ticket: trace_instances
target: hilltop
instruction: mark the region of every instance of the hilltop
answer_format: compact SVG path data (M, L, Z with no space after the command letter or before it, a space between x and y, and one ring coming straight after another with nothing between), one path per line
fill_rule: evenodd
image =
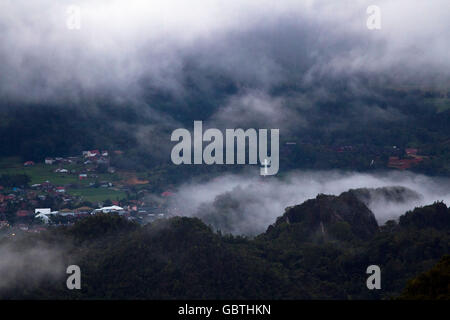
M339 196L324 195L320 194L315 199L307 200L303 204L288 208L282 217L278 218L274 226L270 226L265 235L272 239L292 233L307 239L322 237L326 239L341 239L343 240L352 238L364 240L370 239L378 230L378 225L374 215L363 202L358 199L353 193L344 193Z

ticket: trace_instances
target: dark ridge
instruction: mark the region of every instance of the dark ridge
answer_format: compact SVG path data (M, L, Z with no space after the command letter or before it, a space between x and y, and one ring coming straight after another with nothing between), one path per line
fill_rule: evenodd
M363 202L358 199L354 193L348 192L337 196L320 194L314 199L308 200L302 204L287 209L283 216L277 219L276 223L267 230L266 235L271 236L276 236L278 229L285 229L286 226L294 226L297 232L305 233L306 239L312 239L318 235L327 239L349 240L356 238L365 240L373 237L379 229L374 215Z

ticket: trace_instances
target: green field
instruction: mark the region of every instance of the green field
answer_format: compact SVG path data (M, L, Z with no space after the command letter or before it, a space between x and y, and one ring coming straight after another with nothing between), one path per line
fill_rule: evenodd
M42 163L38 163L33 166L28 167L24 167L22 162L19 162L19 158L4 158L0 160L0 174L27 174L31 179L31 184L39 184L48 181L56 185L64 185L74 183L84 185L88 185L96 180L103 181L117 181L118 179L117 175L107 173L103 174L95 173L98 177L97 179L91 178L80 180L78 178L78 172L84 172L88 168L87 166L71 164L69 165L62 165L59 167L69 170L76 170L77 174L59 173L53 172L60 166L56 165L47 165Z
M68 190L69 194L82 197L82 201L87 201L94 202L103 201L107 199L114 200L118 200L126 198L126 194L122 191L118 191L108 188L81 188L79 189L72 189Z
M38 163L30 167L24 167L21 159L17 158L0 158L0 175L5 174L13 175L16 174L27 174L31 179L30 185L35 184L40 184L46 181L48 181L55 185L60 186L71 184L78 185L78 188L68 188L66 193L73 195L81 196L84 200L93 202L102 201L107 199L114 200L125 198L126 194L120 191L114 190L110 188L89 188L88 185L96 181L106 181L113 182L119 179L116 174L101 174L95 173L98 177L97 179L93 178L89 178L81 180L78 179L78 174L55 173L54 171L60 166L56 165L47 165L42 163ZM88 167L80 165L74 165L63 165L60 167L69 170L75 170L78 172L83 172Z

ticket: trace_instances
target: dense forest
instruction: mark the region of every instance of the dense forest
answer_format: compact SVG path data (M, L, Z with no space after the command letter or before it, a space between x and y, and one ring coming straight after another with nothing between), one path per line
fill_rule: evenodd
M178 217L159 220L142 227L117 215L95 215L80 221L69 227L58 227L43 233L1 240L2 265L11 276L11 283L0 282L0 298L5 299L390 299L398 298L419 299L448 298L448 280L449 270L448 257L436 264L445 254L450 253L450 208L440 202L417 208L402 215L398 221L390 221L379 227L372 213L352 190L337 196L320 195L299 205L288 208L267 231L253 238L238 237L215 232L198 218ZM67 290L65 269L72 264L80 265L82 290ZM381 267L381 290L368 290L366 286L366 267L374 264ZM20 262L14 260L14 255L21 255ZM436 285L436 281L445 283Z

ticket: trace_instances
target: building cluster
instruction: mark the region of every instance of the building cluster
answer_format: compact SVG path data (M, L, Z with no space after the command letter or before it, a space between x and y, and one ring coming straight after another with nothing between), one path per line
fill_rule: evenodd
M101 181L100 177L106 179L103 173L115 173L115 169L110 166L110 153L105 150L91 150L82 152L80 156L45 158L44 163L39 165L43 168L47 167L58 176L75 175L77 179L67 179L68 183L59 184L49 181L28 185L28 184L15 187L4 187L0 185L0 235L15 236L20 233L27 232L39 232L48 228L69 225L85 217L101 213L108 214L118 214L131 221L135 221L141 224L145 224L171 215L169 208L168 201L174 194L168 190L161 193L159 197L154 197L154 193L145 188L137 189L132 187L141 184L148 184L147 180L140 180L135 177L114 184L109 181ZM126 199L118 201L108 200L96 203L86 201L82 197L71 191L81 187L86 188L111 188L122 191L128 195ZM26 167L32 167L37 165L32 161L28 161L22 164ZM122 151L113 151L112 155L121 155ZM50 179L54 181L67 181L63 179ZM98 169L103 164L102 172ZM143 199L151 199L151 201L143 201ZM84 179L89 179L85 182L81 183Z
M120 203L117 201L112 201L112 205L108 206L100 206L96 208L85 206L81 206L75 209L67 208L56 210L49 208L43 208L27 209L19 208L15 213L14 224L5 219L0 219L0 236L4 236L13 237L20 233L26 232L29 233L38 233L50 227L55 227L72 225L76 221L92 215L101 214L117 214L127 219L127 220L136 222L140 224L146 224L154 221L158 219L163 219L171 216L166 205L156 204L148 204L143 201L137 200L125 200Z
M78 173L74 170L70 170L64 167L74 164L81 165L86 165L85 172L78 172L80 179L86 178L89 172L95 171L95 166L87 166L90 165L103 165L107 168L107 172L111 173L115 173L115 168L110 166L110 153L106 150L90 150L86 151L82 151L81 156L57 157L46 157L43 162L47 165L53 165L58 166L54 171L54 172L63 174ZM30 167L35 165L35 161L27 161L23 163L25 167ZM120 150L116 150L112 152L117 155L124 153Z
M126 205L120 206L117 201L113 201L113 205L109 206L103 206L94 209L90 207L84 206L74 209L70 209L66 208L61 210L53 211L49 208L36 208L33 215L35 220L36 218L46 225L59 225L70 224L79 219L91 215L102 214L117 214L125 217L129 220L138 222L144 224L167 216L166 209L159 206L144 206L143 201L139 202L139 206L132 203Z
M388 167L397 169L404 170L408 169L418 164L428 157L421 155L418 154L418 149L412 148L408 148L406 149L405 150L405 155L404 157L394 156L389 157L388 163Z

